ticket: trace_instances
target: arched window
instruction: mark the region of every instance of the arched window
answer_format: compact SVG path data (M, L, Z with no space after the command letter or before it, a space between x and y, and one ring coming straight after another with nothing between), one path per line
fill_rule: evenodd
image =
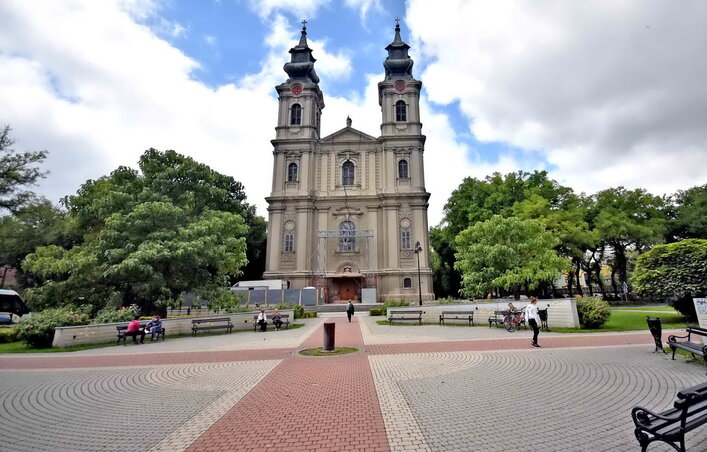
M353 185L354 183L355 167L352 161L346 161L342 166L342 185Z
M294 251L294 233L290 232L284 234L284 245L283 250L286 252L290 252Z
M349 221L345 221L341 223L340 230L340 235L339 250L342 252L351 252L355 251L355 226L353 222Z
M409 228L403 228L402 227L400 236L401 238L401 249L405 250L409 250L412 249L411 240L411 233Z
M404 122L407 120L406 117L406 105L404 101L400 100L398 101L397 101L395 105L395 109L396 121L399 122Z
M406 288L412 288L412 282L411 278L407 277L403 279L403 287Z
M398 166L398 173L399 171L398 177L401 179L406 179L409 177L408 164L407 160L403 160L405 159L399 161Z
M302 110L301 106L298 104L294 104L291 108L291 125L301 125Z
M288 167L288 172L287 181L290 182L296 182L298 179L298 167L296 163L290 163Z

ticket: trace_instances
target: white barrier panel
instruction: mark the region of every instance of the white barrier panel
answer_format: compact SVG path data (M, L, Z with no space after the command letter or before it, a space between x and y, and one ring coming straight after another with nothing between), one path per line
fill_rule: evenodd
M693 301L697 315L699 326L701 328L707 328L707 298L693 298ZM707 344L707 337L702 337L703 344Z
M407 307L396 307L388 308L388 313L392 310L423 310L423 314L422 318L423 322L438 323L440 314L444 311L453 311L474 310L474 324L488 324L488 317L493 315L495 311L501 311L508 310L508 304L509 300L494 301L448 305L441 305L417 307L413 306ZM549 328L556 327L580 328L575 299L544 299L537 302L538 309L548 309L548 324ZM529 304L529 301L515 301L511 301L516 309L521 309Z
M119 323L97 324L63 327L56 328L52 346L62 348L82 344L88 344L105 343L117 340L117 331L116 326L127 325L128 321ZM173 335L192 334L192 320L205 320L217 318L230 318L233 325L233 331L253 329L254 318L260 311L251 312L192 317L183 317L162 319L162 324L166 331L166 339ZM281 314L289 314L290 323L294 323L294 310L281 310ZM271 310L265 312L271 314ZM148 320L141 320L142 323Z

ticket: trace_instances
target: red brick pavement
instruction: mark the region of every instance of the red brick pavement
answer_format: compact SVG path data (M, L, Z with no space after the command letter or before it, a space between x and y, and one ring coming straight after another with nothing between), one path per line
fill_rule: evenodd
M190 450L321 450L389 451L384 424L368 360L363 352L339 357L303 357L295 354L284 360L228 412L191 445ZM344 317L335 320L337 346L362 346L363 342L358 322L349 323ZM301 344L305 347L321 346L322 342L322 330L318 329Z

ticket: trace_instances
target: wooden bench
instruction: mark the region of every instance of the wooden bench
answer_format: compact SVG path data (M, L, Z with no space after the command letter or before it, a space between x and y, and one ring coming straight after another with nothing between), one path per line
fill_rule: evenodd
M422 322L422 315L423 311L421 310L408 311L408 310L403 311L401 310L388 310L389 317L388 318L389 324L392 324L393 320L400 321L412 320L417 321L421 326Z
M474 311L443 311L439 317L439 321L440 325L444 325L445 320L461 320L468 321L469 326L473 326Z
M230 318L199 319L192 320L192 335L196 336L197 332L207 330L226 329L230 334L232 331L233 325Z
M119 345L122 339L124 346L126 345L126 340L127 336L126 332L128 327L127 325L116 325L117 333L117 345ZM158 341L161 335L163 342L165 339L165 333L166 331L164 327L162 327L160 332L158 335ZM144 329L149 322L140 322L140 330L144 330ZM146 335L151 333L150 332L146 332Z
M503 320L508 311L494 311L494 314L488 318L489 326L490 329L494 323L496 326L503 325Z
M702 343L691 342L691 338L692 334L700 336L707 337L707 329L696 327L687 327L686 331L688 335L684 336L669 335L668 340L668 344L672 350L672 359L674 360L676 349L679 348L690 352L693 356L700 355L707 363L707 345L703 345ZM687 339L684 341L680 341L677 339Z
M282 325L285 325L286 329L289 329L289 314L281 314L281 319ZM254 315L253 318L254 332L256 332L258 327L257 321L258 315ZM271 323L272 323L272 315L270 314L266 314L266 322ZM276 326L276 330L279 330L280 328Z
M688 388L678 392L674 407L663 412L656 413L639 406L633 407L632 416L635 426L634 432L644 452L647 450L648 445L654 441L663 441L679 451L685 451L685 434L707 423L707 382Z

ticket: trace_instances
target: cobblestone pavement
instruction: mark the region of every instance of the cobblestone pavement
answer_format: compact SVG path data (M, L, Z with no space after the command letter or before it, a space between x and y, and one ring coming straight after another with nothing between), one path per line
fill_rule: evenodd
M705 381L703 367L675 363L665 356L651 353L643 345L618 347L553 350L505 351L490 353L466 352L369 356L392 450L477 450L608 451L639 450L638 443L634 437L630 411L633 406L641 405L654 409L665 409L671 406L678 390ZM707 432L703 428L687 436L688 450L707 450ZM648 450L672 450L658 444Z
M0 412L0 449L18 451L55 450L183 450L197 438L267 374L279 361L217 363L126 368L106 368L29 371L22 370L0 371L0 398L2 405Z
M177 339L186 343L169 349L117 347L109 352L0 356L0 449L5 450L225 450L588 450L639 450L630 416L631 407L638 404L657 410L670 406L678 390L705 380L703 367L651 353L653 342L648 332L574 335L541 334L542 350L532 349L523 331L512 334L500 329L452 327L382 327L359 315L350 324L341 315L315 321L292 335L241 333L217 340L209 337ZM337 357L303 357L295 353L299 348L321 346L321 322L335 321L337 346L353 346L363 349L359 353ZM688 450L707 450L707 427L688 435ZM266 338L259 349L254 342ZM668 450L660 445L648 450Z

